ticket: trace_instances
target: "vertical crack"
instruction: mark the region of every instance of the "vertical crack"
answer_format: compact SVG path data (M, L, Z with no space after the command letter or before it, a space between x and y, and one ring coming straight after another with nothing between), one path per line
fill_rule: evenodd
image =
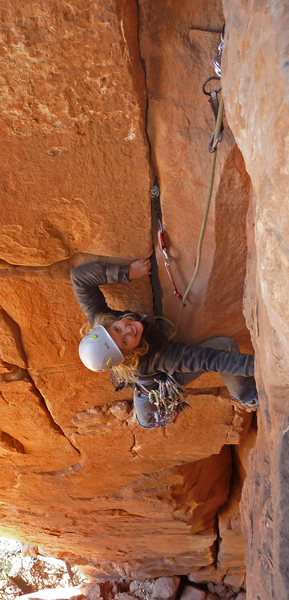
M219 560L219 555L221 550L221 546L223 539L220 533L220 516L223 510L225 512L227 507L230 507L233 498L236 492L236 476L237 478L236 470L237 468L235 463L234 452L234 446L232 445L228 447L230 447L231 460L231 466L230 479L228 487L228 491L226 501L219 508L215 516L216 540L215 538L214 547L215 556L214 565L217 571L221 563Z
M152 200L151 205L152 237L153 251L151 257L151 268L150 281L153 299L153 309L155 317L162 317L163 315L162 290L159 277L158 267L156 255L158 223L157 216L157 208L154 202ZM149 161L151 168L153 180L156 182L158 175L152 156L152 146L148 130L149 99L149 95L147 79L147 74L145 61L141 53L140 30L140 19L141 21L139 0L136 0L137 12L137 31L138 49L140 61L143 70L146 95L145 122L145 133L148 146ZM163 322L162 320L159 320L155 323L161 327ZM160 206L158 211L161 211Z
M41 403L41 404L45 411L47 418L49 419L51 428L58 433L65 437L74 450L78 453L79 457L81 454L79 448L75 445L65 433L61 426L56 422L51 413L47 405L43 396L40 391L37 387L33 379L27 370L27 377L28 381L32 384L34 390Z
M221 543L222 539L220 535L219 524L219 510L215 517L215 521L216 537L213 547L214 549L214 560L213 564L216 570L218 569L218 560L220 548Z
M135 434L130 430L131 433L133 437L133 442L129 450L133 458L135 458L137 455L136 449L137 447L137 443Z
M18 369L27 367L27 359L26 354L24 350L22 341L20 328L18 324L7 312L3 307L0 311L1 315L1 319L7 328L13 339L14 340L15 348L18 354L19 363L12 366ZM8 364L3 358L2 360Z
M7 384L12 381L25 380L31 384L35 393L41 404L50 423L51 428L58 433L65 437L72 447L80 456L80 451L66 435L64 431L58 423L54 419L47 405L43 396L37 387L31 375L30 376L28 361L23 342L20 327L16 321L2 308L2 314L5 319L6 324L8 325L14 340L17 349L25 367L25 368L6 363L10 368L9 372L5 373L1 378L2 381Z
M149 160L152 170L154 177L156 176L156 171L155 167L153 163L152 154L152 148L151 143L148 132L148 122L149 100L146 66L145 61L141 53L140 30L140 21L141 19L140 14L140 10L139 0L136 0L137 12L137 23L138 21L137 31L138 49L140 61L143 71L144 75L144 79L146 94L146 99L145 122L145 132L147 140L149 151Z

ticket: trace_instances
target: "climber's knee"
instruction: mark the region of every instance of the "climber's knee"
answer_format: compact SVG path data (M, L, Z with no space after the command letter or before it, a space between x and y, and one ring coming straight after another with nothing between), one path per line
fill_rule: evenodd
M237 343L236 343L234 339L228 336L219 336L217 337L211 338L202 342L197 344L198 346L227 351L232 352L239 352L239 348Z

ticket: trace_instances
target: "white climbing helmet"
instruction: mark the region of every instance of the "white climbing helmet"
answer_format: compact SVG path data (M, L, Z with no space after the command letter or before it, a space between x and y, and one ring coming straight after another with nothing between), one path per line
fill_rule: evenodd
M114 366L123 362L124 356L110 335L104 327L100 325L98 325L91 330L81 341L79 345L79 355L82 362L87 368L93 371L104 371L109 369Z

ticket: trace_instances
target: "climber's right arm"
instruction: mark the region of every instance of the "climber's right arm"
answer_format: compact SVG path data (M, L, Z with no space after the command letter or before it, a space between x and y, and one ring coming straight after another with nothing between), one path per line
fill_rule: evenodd
M72 269L71 276L74 292L79 303L86 315L90 324L93 325L96 315L102 313L111 313L115 314L116 318L121 316L124 312L113 310L107 305L103 292L99 289L99 285L114 283L127 283L132 280L138 279L150 273L151 263L149 258L144 258L134 261L128 265L121 265L95 261L93 262L80 265Z
M103 292L99 289L99 285L114 283L129 283L129 275L130 265L119 265L95 261L93 262L80 265L72 269L71 276L74 292L79 303L86 315L90 324L92 326L96 315L102 313L113 313L117 316L123 313L120 311L114 311L107 305Z

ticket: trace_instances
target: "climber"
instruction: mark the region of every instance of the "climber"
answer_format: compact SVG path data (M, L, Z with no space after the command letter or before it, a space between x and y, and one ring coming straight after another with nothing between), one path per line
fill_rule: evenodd
M113 283L127 283L149 274L151 266L149 258L133 261L130 265L119 265L96 261L75 267L71 273L74 291L79 302L87 317L90 330L82 339L79 346L79 356L84 365L92 371L102 371L109 370L113 380L117 379L118 389L128 385L134 388L134 404L137 421L143 427L163 426L175 419L176 414L186 407L184 386L204 372L213 371L220 373L232 397L246 408L254 409L258 407L257 393L254 377L254 356L240 353L237 344L230 337L217 337L194 346L178 341L170 341L161 330L149 322L146 315L124 311L112 310L107 304L99 285Z

